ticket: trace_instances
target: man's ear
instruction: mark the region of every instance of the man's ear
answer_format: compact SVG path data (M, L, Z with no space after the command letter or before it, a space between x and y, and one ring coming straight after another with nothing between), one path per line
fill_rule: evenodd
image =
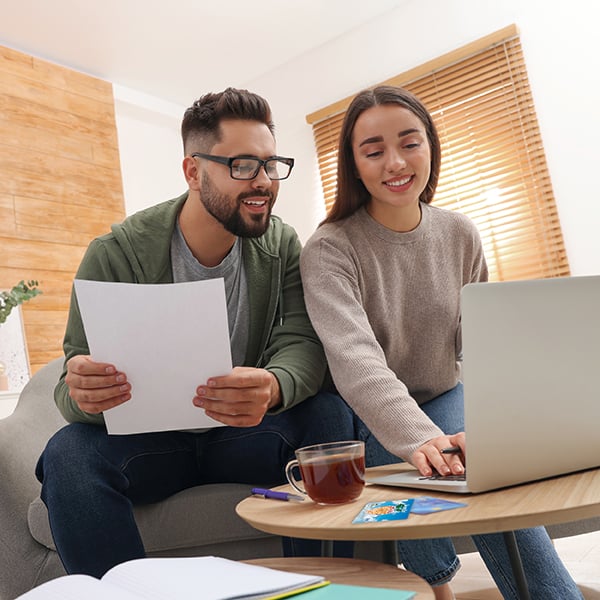
M200 171L198 167L198 161L194 158L190 156L186 156L183 160L182 166L185 178L187 182L190 189L197 191L200 186L200 179L201 175Z

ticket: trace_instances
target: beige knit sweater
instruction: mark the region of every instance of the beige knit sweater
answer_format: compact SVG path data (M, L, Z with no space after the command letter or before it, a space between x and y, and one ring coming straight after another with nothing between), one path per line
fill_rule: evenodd
M487 280L487 270L479 234L473 223L465 215L422 204L422 218L418 228L408 233L394 232L377 223L363 208L345 220L319 227L306 244L301 256L301 271L307 308L314 327L323 342L333 378L341 395L388 450L405 460L422 444L442 433L418 406L454 387L459 380L461 347L460 330L460 291L465 283Z

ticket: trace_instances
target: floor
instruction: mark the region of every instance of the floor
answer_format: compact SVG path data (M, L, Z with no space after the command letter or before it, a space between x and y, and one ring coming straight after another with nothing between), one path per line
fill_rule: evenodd
M564 563L581 590L585 600L600 600L600 531L567 538L555 539L555 546ZM462 567L451 584L457 600L503 600L481 559L477 553L461 555Z

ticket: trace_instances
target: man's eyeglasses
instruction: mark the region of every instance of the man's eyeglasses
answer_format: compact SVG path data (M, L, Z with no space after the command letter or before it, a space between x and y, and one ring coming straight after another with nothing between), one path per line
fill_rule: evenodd
M267 175L271 180L283 180L288 178L294 165L294 159L276 156L263 160L257 157L249 156L224 157L196 152L191 154L192 157L202 158L228 166L230 170L230 177L236 180L250 180L255 178L258 174L263 166Z

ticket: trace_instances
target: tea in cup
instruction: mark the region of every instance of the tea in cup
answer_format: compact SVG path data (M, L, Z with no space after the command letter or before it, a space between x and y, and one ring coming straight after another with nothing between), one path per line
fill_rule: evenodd
M365 452L364 441L342 441L314 445L301 448L295 451L296 459L289 462L286 466L285 472L288 481L292 487L302 494L307 495L315 502L319 504L338 504L350 502L358 498L362 492L365 482ZM304 489L294 476L293 471L295 467L299 468Z

